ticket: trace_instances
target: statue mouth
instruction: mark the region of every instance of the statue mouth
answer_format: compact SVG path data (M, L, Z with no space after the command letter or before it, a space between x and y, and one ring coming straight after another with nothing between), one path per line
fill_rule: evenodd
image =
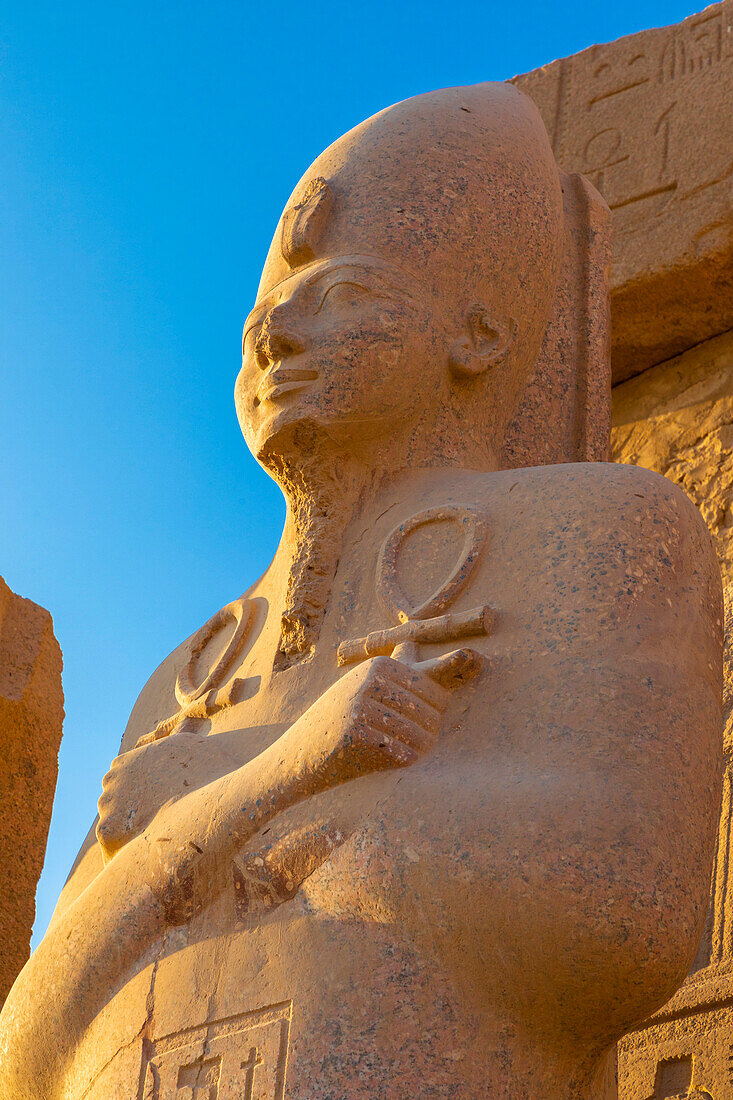
M292 392L302 389L309 383L317 378L318 374L317 370L287 368L286 369L279 368L268 373L261 383L254 401L255 408L266 401L276 400Z

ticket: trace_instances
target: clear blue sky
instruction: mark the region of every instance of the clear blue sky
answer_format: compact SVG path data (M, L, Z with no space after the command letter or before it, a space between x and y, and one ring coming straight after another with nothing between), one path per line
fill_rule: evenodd
M384 106L430 88L509 77L588 46L689 15L693 0L613 0L609 3L465 0L388 3L128 0L124 3L6 1L0 4L0 369L2 377L0 571L12 588L51 609L63 653L67 714L52 828L38 898L36 937L43 932L72 861L93 817L102 777L115 754L135 697L160 660L222 605L239 595L267 566L280 533L284 512L278 491L251 459L239 434L232 400L243 320L251 306L265 252L285 198L310 161L339 134Z

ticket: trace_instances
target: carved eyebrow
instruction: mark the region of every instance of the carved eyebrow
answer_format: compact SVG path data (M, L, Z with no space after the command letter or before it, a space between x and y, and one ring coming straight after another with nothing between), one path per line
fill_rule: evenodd
M401 285L396 276L388 269L352 261L329 267L315 273L307 281L307 286L313 286L330 276L335 276L335 281L339 281L338 276L345 275L344 281L358 282L359 279L377 281L402 297L411 298L412 295L408 289ZM347 278L350 273L353 278Z
M304 285L308 287L314 286L329 276L336 278L342 273L351 273L356 277L350 280L344 279L342 281L355 281L359 277L366 279L371 277L402 297L412 300L413 294L399 282L399 273L390 269L353 260L325 267L304 280ZM242 338L243 344L249 331L262 322L269 311L277 302L266 300L255 305L245 321ZM269 293L274 294L283 284L281 283ZM410 281L414 281L413 276L408 276Z
M244 342L249 331L254 327L263 322L267 314L272 307L271 305L257 304L252 310L245 321L242 338L242 342Z
M370 287L363 285L368 281L365 279L359 279L356 275L351 278L341 277L335 277L325 288L321 297L320 303L315 311L314 315L318 315L322 309L330 292L339 286L347 286L358 287L366 292L370 292Z

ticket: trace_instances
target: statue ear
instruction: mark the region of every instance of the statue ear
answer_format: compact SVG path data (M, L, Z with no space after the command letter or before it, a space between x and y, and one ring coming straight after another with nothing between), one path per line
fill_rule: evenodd
M451 348L450 359L450 368L456 376L464 378L476 377L505 358L514 340L516 326L511 322L506 325L496 322L483 306L472 306L466 315L464 332L457 338Z

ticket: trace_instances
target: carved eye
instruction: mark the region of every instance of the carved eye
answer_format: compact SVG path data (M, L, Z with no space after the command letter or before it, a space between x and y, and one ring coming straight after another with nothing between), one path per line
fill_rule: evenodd
M329 286L326 290L317 309L316 314L320 312L328 302L329 307L336 307L347 308L358 306L367 298L373 296L373 292L359 283L348 281L340 281Z

